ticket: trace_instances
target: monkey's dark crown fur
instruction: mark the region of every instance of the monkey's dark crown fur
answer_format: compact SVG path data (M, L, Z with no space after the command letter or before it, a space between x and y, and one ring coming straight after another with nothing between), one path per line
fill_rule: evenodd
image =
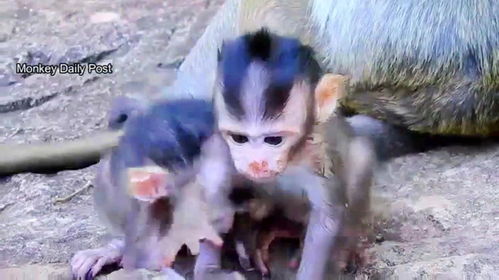
M237 117L244 115L244 111L241 105L241 85L247 73L247 69L252 62L261 62L270 75L270 80L264 95L265 109L264 117L271 117L281 112L289 96L289 92L295 82L299 78L307 80L314 87L321 75L321 70L310 47L302 45L298 39L273 34L264 28L256 32L251 33L231 41L225 42L219 55L219 62L222 72L223 92L224 100L232 114Z

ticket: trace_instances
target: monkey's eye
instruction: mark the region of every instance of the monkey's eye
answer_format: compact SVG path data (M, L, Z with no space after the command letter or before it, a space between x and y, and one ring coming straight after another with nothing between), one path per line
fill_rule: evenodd
M281 136L269 136L264 138L264 142L271 145L278 145L282 143L283 139Z
M247 142L249 141L247 136L239 134L230 134L230 136L234 142L239 143L237 144L242 144Z
M126 121L128 117L126 114L120 114L117 120L118 123L122 123Z

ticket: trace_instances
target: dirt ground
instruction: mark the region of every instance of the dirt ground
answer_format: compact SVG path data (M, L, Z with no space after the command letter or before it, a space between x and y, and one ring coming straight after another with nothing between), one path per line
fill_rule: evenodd
M57 141L87 136L104 128L107 109L112 98L124 94L144 95L153 98L167 93L163 89L175 79L175 70L189 51L223 1L219 0L166 0L68 1L0 0L0 143L23 143ZM375 232L379 240L370 246L371 262L353 278L364 279L497 279L499 272L499 144L477 147L451 147L426 153L398 158L381 167L373 193ZM0 279L69 279L68 261L76 251L103 245L109 235L94 213L91 196L94 188L88 187L66 202L56 201L84 187L94 178L95 165L81 170L60 172L52 175L22 174L0 179ZM95 62L101 64L112 63L113 74L55 75L39 75L23 76L15 73L15 62L54 64L61 62ZM134 279L159 279L158 274L142 271ZM104 279L126 279L120 271L99 278Z

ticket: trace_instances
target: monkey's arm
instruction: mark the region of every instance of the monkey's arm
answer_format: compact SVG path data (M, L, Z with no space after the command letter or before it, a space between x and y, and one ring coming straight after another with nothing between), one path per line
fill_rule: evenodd
M97 135L67 142L38 144L20 144L22 145L10 144L0 145L0 176L24 172L46 172L57 171L63 169L73 169L82 168L95 163L99 161L101 153L112 147L116 146L122 133L121 131L111 131L109 132L101 132Z
M335 176L327 179L318 176L306 167L290 167L286 174L281 176L279 185L286 187L286 191L290 191L304 193L310 206L310 212L307 224L301 260L296 279L300 280L311 279L325 279L325 275L330 258L334 242L341 226L343 211L342 197L337 196L332 192L339 186L339 182Z
M325 183L319 178L315 177L315 181L311 178L307 192L308 197L312 207L307 227L299 269L297 275L297 280L306 279L325 279L325 275L327 270L327 266L330 259L331 252L336 235L337 236L340 226L342 214L341 207L334 207L333 203L326 198L330 197L326 190Z

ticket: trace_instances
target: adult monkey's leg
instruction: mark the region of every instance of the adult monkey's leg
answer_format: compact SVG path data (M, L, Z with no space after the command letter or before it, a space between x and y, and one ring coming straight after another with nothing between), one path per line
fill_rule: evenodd
M242 1L236 0L229 0L224 3L205 30L203 34L189 53L180 67L177 73L177 77L173 85L168 91L168 96L175 98L187 97L211 99L217 66L217 59L218 51L225 39L235 37L239 33L238 26L238 19L240 14L241 4Z

